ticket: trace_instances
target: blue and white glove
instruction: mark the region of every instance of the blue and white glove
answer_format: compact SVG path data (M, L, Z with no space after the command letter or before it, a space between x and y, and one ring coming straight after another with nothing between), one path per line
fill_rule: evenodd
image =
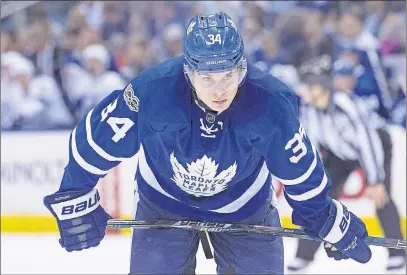
M367 263L370 259L372 255L370 248L365 242L364 239L368 234L366 227L363 221L351 212L342 204L332 198L333 203L330 208L328 217L320 230L317 234L308 230L304 230L311 236L319 238L325 241L324 247L327 253L328 257L338 260L346 259L350 258L360 263ZM301 222L298 216L293 216L294 223Z
M59 240L60 245L65 248L68 252L75 251L97 246L104 237L107 224L107 220L113 218L106 213L100 204L100 197L96 188L95 190L58 192L44 197L43 203L56 219L61 237Z

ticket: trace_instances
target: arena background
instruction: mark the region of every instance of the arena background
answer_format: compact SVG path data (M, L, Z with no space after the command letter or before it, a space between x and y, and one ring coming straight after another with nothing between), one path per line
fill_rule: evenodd
M1 232L2 238L8 236L41 236L50 235L56 238L58 230L55 220L48 212L42 202L43 196L57 191L68 156L68 141L71 130L93 105L113 90L123 88L128 81L143 69L172 57L182 54L182 37L189 18L198 12L207 13L225 11L235 20L245 40L245 49L248 60L279 78L295 89L301 86L301 74L309 67L329 71L334 61L331 57L327 63L324 54L314 53L324 49L304 48L304 32L318 32L318 28L306 30L304 26L315 20L320 22L324 33L334 36L341 32L341 27L354 23L355 18L341 19L342 14L350 11L358 16L363 31L369 34L371 38L368 47L374 47L381 55L380 63L392 73L384 75L389 89L381 94L383 105L390 111L384 115L375 96L368 96L360 101L385 119L394 143L393 152L395 159L393 163L392 194L402 217L402 229L406 233L406 134L405 130L406 52L406 2L400 1L174 1L1 1L1 59L2 63L1 102ZM111 171L98 185L101 192L102 203L110 214L118 218L131 218L135 204L133 193L135 186L133 178L137 160L137 155ZM348 179L341 200L365 221L370 235L383 236L371 202L362 196L366 184L363 172L356 170ZM281 193L281 185L273 180L273 185L278 195L278 204L283 226L293 227L290 216L291 210ZM27 81L31 95L22 93L13 81L20 83ZM309 61L299 62L299 53L307 54L314 55ZM129 234L129 230L109 230L109 234ZM275 57L271 65L265 61L267 53ZM98 80L92 79L92 74L99 70L102 75ZM22 76L25 80L9 78L12 74Z

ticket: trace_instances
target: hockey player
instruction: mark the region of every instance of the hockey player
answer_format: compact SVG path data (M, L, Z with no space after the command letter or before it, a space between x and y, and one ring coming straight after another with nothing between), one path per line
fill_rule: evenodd
M138 153L139 163L136 175L139 200L134 218L138 220L185 219L204 221L235 222L281 226L270 183L272 174L285 185L285 196L293 209L293 222L306 228L309 233L332 245L326 250L329 257L353 259L361 263L369 262L372 252L363 239L367 234L364 223L339 202L328 197L330 178L298 120L298 105L295 94L277 79L247 64L243 55L244 44L234 22L224 12L210 15L197 15L190 21L184 37L184 55L145 70L139 74L122 90L115 90L93 108L72 132L69 143L70 155L58 192L44 197L44 203L57 220L61 236L60 243L67 251L80 250L98 245L104 236L107 220L111 218L99 204L99 194L95 188L96 182L122 161ZM198 244L197 232L177 229L133 230L130 270L130 274L194 274ZM218 274L281 274L284 270L284 255L282 238L268 235L245 233L211 233L210 237L213 245Z

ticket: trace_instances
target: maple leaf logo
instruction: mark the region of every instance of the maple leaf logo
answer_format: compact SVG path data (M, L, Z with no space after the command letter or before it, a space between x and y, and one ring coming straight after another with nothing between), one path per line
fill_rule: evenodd
M223 191L227 188L227 184L232 180L236 173L237 167L236 161L228 169L221 171L217 176L218 165L215 160L213 160L205 155L202 158L188 164L186 170L178 161L173 152L170 156L170 160L174 173L173 177L170 179L173 181L184 191L197 197L206 196L212 196Z

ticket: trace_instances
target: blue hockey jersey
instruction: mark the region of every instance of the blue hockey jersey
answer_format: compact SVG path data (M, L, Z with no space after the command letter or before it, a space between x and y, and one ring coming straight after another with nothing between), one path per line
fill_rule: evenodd
M116 165L139 152L139 165L136 176L139 192L159 206L188 218L200 220L239 221L253 214L272 195L271 174L283 183L286 199L298 215L318 229L323 225L332 201L327 195L331 182L319 157L299 122L296 95L277 79L252 66L248 67L247 77L232 105L225 111L219 114L206 111L195 102L191 90L185 78L183 70L184 57L180 56L139 73L123 90L114 91L94 107L72 132L70 139L70 158L65 170L60 191L90 189Z

